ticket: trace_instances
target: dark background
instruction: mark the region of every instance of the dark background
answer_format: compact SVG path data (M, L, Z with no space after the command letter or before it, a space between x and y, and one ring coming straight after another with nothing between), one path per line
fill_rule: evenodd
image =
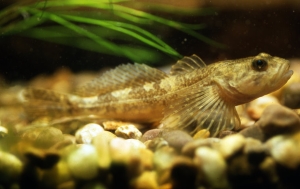
M239 58L256 55L261 52L265 52L269 54L286 58L299 58L300 42L300 2L278 0L273 4L268 1L244 1L248 3L235 3L240 1L231 0L227 4L221 1L204 1L196 6L214 7L216 11L214 15L197 17L179 18L183 21L193 23L207 23L206 29L202 30L202 34L220 43L224 44L228 47L224 49L211 46L185 34L174 30L168 30L163 33L157 34L163 36L163 40L165 41L183 55L197 54L208 62L213 62L218 60ZM95 53L70 47L46 42L34 39L17 36L10 36L0 37L0 75L5 78L8 82L19 80L28 80L41 73L51 73L60 68L67 67L76 72L86 70L97 70L108 66L112 67L118 64L130 62L128 59ZM167 56L156 65L172 64L176 61ZM4 1L0 1L0 7L4 7L13 2ZM194 2L190 0L186 2Z

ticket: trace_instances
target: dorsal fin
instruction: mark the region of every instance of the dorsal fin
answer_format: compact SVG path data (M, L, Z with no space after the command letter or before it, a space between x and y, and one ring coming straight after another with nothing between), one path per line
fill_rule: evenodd
M199 57L197 55L193 54L192 56L188 57L186 56L180 60L176 61L178 62L172 66L170 73L170 75L176 75L193 71L193 70L205 67L206 65L203 60Z
M159 69L152 68L144 64L140 64L134 63L136 64L131 64L121 65L111 70L106 72L95 79L79 88L76 92L77 95L86 97L91 96L99 95L111 92L116 90L123 89L128 87L132 87L143 86L147 82L155 82L167 77L167 74L162 71L158 70Z

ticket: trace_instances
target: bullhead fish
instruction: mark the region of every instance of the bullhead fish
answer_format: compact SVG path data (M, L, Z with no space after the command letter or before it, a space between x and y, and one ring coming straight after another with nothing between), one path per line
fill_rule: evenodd
M147 123L163 123L161 128L187 130L191 135L202 129L208 129L212 136L216 136L220 131L231 130L240 126L240 120L235 107L276 90L283 86L289 79L293 73L289 68L289 61L282 58L272 56L265 53L261 53L256 56L233 60L226 60L207 65L196 55L185 57L172 66L170 74L143 64L129 64L121 65L112 70L106 72L80 88L75 94L65 94L43 89L28 88L23 93L26 100L25 109L29 115L38 116L44 115L56 117L87 115L95 115L102 119Z

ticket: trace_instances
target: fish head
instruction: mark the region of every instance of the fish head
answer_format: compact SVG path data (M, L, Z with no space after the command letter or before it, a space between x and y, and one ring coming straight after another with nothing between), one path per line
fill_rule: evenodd
M265 53L261 53L256 56L240 59L228 62L227 66L221 66L224 67L223 80L219 75L219 83L218 83L222 90L221 90L226 99L236 105L246 103L254 99L274 91L278 89L284 85L289 79L292 75L294 71L289 70L290 64L288 60L281 58L272 56Z

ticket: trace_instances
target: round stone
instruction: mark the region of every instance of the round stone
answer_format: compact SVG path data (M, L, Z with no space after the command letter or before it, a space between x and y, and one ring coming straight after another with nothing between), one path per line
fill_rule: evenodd
M217 151L208 147L200 147L196 150L194 160L196 164L198 166L205 178L212 188L227 188L228 186L228 182L226 176L226 172L227 166L225 161L221 154Z
M96 148L94 146L86 144L82 144L70 154L67 160L68 167L72 175L77 179L87 180L95 178L97 176L99 167L98 166L98 156Z
M269 138L278 134L287 133L292 133L300 130L300 119L298 115L292 110L283 106L279 105L270 105L264 111L260 120L256 122L256 126L257 125L262 128L262 130L266 136L266 138Z
M176 150L181 151L182 147L187 143L193 140L193 138L187 133L183 131L179 130L166 130L162 132L162 138L166 140L170 146L175 148Z
M119 137L121 137L127 139L140 139L142 135L142 133L133 125L123 125L125 126L121 126L116 129L115 134Z
M75 134L75 135L77 143L84 144L91 144L93 138L99 134L100 132L104 131L103 127L95 123L90 123L77 130Z

